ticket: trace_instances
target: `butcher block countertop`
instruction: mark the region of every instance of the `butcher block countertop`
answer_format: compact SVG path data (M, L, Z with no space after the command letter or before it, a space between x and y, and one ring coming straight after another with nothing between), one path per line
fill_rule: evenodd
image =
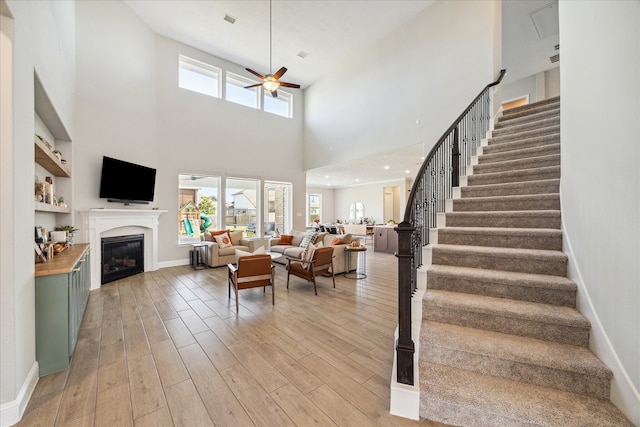
M85 255L89 248L89 243L80 243L71 245L57 255L54 256L53 259L43 263L35 263L35 277L70 273L81 258Z

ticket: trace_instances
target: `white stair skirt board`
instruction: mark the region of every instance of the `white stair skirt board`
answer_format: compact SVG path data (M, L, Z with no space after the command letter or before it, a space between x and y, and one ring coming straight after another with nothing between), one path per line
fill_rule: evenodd
M478 159L479 155L475 155L477 156L472 156L470 160L470 165L478 165Z
M445 212L453 212L453 199L448 199L446 200L445 201Z
M436 228L433 228L429 229L429 239L430 245L434 245L438 243L438 229Z
M452 190L452 198L455 199L460 199L461 197L461 187L453 187Z
M402 384L397 382L397 354L394 350L394 357L391 378L390 414L419 421L420 394L419 385L419 343L420 331L422 324L422 301L426 288L426 274L427 268L424 266L417 270L417 289L412 299L411 305L412 313L412 337L415 347L414 358L414 385L410 385ZM396 341L398 336L398 328L396 328L395 335Z
M465 176L460 176L459 181L459 187L467 187L468 185L468 178L465 174Z
M436 216L436 228L442 228L446 226L446 214L444 213L437 213Z

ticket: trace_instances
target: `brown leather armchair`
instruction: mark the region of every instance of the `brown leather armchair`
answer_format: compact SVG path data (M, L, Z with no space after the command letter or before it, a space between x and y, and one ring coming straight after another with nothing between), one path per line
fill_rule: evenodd
M333 247L320 247L315 250L310 262L300 261L289 259L286 267L288 272L287 277L287 290L289 287L289 278L292 274L313 283L314 287L315 295L317 295L316 277L320 275L329 274L333 281L333 286L335 289L335 278L333 272Z
M265 292L267 286L272 286L272 304L275 305L275 275L271 257L270 255L262 254L257 255L246 256L238 258L237 266L228 263L228 276L229 298L230 299L232 285L235 293L236 305L236 314L239 309L238 294L238 290L258 287L262 287Z

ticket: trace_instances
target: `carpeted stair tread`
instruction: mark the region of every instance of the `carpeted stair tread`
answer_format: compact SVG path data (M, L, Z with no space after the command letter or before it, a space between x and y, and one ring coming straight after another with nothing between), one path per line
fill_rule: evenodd
M560 165L555 165L553 166L546 166L537 168L523 169L512 171L507 171L486 173L479 175L469 175L467 178L468 185L479 185L494 184L540 180L547 179L560 179Z
M537 112L531 113L524 115L519 116L511 114L512 115L503 115L497 119L494 127L497 129L514 124L524 123L526 122L537 121L541 119L550 117L559 116L560 112L559 105L554 108L544 109Z
M543 145L496 153L487 153L483 152L483 155L478 158L478 164L492 163L520 159L550 155L560 154L560 144L559 143L554 143Z
M533 181L523 181L508 183L477 185L479 184L472 184L461 188L461 194L462 198L486 197L499 196L522 195L540 194L555 193L559 193L560 179L545 179Z
M478 212L474 211L464 212L449 212L445 214L445 221L447 226L464 227L493 227L516 228L560 228L561 222L561 214L559 210L532 210L528 211L496 211Z
M609 398L612 373L588 348L547 341L439 322L425 321L421 329L420 352L429 362L460 368L533 384L601 398Z
M566 290L575 292L577 288L575 283L566 277L537 274L512 272L474 268L442 265L431 265L428 269L429 274L434 273L443 276L449 275L461 279L466 279L476 281L491 281L497 283L501 283L512 286L524 286L543 289Z
M453 210L457 212L462 211L495 211L524 210L551 210L560 209L560 202L559 194L536 194L520 195L498 196L480 197L453 199Z
M484 295L499 298L506 298L575 308L577 285L566 277L539 274L512 272L455 266L431 264L427 270L427 288L449 291Z
M519 382L484 374L432 363L421 361L420 387L421 391L420 417L452 425L475 427L499 426L504 427L560 426L565 427L628 427L633 426L613 404L606 400Z
M526 132L532 130L538 130L554 126L560 126L560 119L559 114L555 116L547 117L533 121L529 120L522 122L508 124L510 125L498 127L492 131L492 136L496 136L496 137L509 134Z
M500 161L501 162L486 163L488 164L481 163L472 167L474 174L492 173L504 171L511 171L527 169L533 169L543 167L556 166L560 166L560 154L551 154L549 155L545 155L521 159Z
M555 134L560 132L560 125L553 125L542 128L527 130L515 133L508 133L497 131L491 134L489 140L489 144L498 143L502 143L520 140L526 138L530 138L544 135Z
M439 244L500 247L553 250L562 251L562 231L558 229L512 228L476 227L446 227L437 229L438 233L437 240Z
M520 319L552 325L558 325L586 329L590 328L590 322L576 310L570 307L556 306L525 301L521 301L478 295L467 294L438 290L427 290L424 296L424 301L427 306L435 306L472 312L495 315L511 319ZM429 316L428 309L423 310L425 316Z
M491 247L477 246L437 244L432 246L432 264L453 265L474 268L483 268L526 273L556 275L566 276L567 257L562 251L548 250Z
M509 109L504 112L502 117L508 118L519 117L523 115L529 115L534 114L537 112L560 108L560 101L559 97L551 98L520 106Z
M547 145L556 143L560 143L560 134L558 133L546 134L548 135L535 136L527 138L523 138L513 141L504 142L500 143L491 139L487 140L487 145L482 146L482 150L483 154L492 154L534 147Z

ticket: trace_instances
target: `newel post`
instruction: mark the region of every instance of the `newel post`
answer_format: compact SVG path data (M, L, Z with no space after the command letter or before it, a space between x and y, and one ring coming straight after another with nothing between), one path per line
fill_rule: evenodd
M415 348L412 338L412 329L411 325L412 275L413 248L412 239L415 228L408 221L403 221L397 226L396 230L398 234L398 249L396 256L398 259L398 309L399 317L398 322L399 328L398 339L396 343L397 361L397 382L410 385L414 385L414 368L413 359Z
M459 165L460 161L459 138L458 129L457 125L454 129L453 134L452 160L452 178L451 176L452 187L459 187Z

